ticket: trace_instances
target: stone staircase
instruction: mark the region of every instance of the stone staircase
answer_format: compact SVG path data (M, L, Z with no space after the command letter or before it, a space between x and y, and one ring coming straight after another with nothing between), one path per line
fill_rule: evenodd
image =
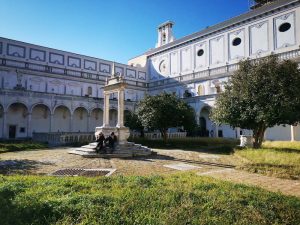
M80 155L87 158L124 158L138 156L148 156L156 153L151 150L151 149L147 147L140 144L136 144L132 142L127 142L124 144L120 145L116 145L113 153L109 153L109 149L107 149L108 153L97 153L95 149L97 145L97 142L94 142L87 145L81 146L82 147L72 149L69 153L72 154Z

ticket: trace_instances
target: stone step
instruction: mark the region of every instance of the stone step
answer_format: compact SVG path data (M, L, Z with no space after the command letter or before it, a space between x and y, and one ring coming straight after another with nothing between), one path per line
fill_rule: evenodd
M98 143L94 142L87 145L85 145L81 147L72 149L69 153L72 154L80 155L84 157L97 158L97 157L101 158L122 157L145 156L150 155L153 153L149 148L140 144L136 144L132 142L128 142L122 145L116 145L114 151L111 153L109 148L107 149L108 153L97 153L95 147L96 147Z

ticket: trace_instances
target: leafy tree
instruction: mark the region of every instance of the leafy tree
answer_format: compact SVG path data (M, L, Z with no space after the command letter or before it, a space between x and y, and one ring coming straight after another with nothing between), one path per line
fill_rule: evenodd
M211 117L215 122L228 124L234 127L253 130L253 146L258 149L261 145L263 140L265 130L269 127L282 124L294 124L300 121L300 71L297 63L289 60L281 61L275 56L271 56L255 61L246 60L239 63L239 69L233 75L225 87L225 91L218 96L215 109L213 109Z
M139 102L137 110L137 114L143 126L152 129L158 129L161 133L165 141L167 141L167 132L168 128L172 127L176 127L183 126L187 130L192 130L196 126L195 117L195 113L193 109L186 103L182 100L176 97L174 94L163 93L155 96L146 96L143 100Z
M255 0L253 1L257 4L263 5L269 2L273 2L277 0Z
M141 135L141 137L144 137L144 128L141 122L138 117L138 115L134 112L129 113L125 114L125 126L128 127L133 130L137 130L140 131Z

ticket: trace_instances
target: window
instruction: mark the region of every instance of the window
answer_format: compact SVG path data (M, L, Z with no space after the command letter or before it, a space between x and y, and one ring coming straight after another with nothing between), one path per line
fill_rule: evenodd
M216 85L215 88L216 86L216 91L218 94L221 93L221 89L220 85Z
M241 44L242 41L241 38L235 38L232 42L233 47L234 46L237 46Z
M203 96L205 94L204 87L203 85L199 85L198 88L198 96Z
M92 95L92 87L90 85L87 90L87 95Z
M25 133L25 127L20 127L20 133Z
M204 50L203 49L199 49L201 50L198 50L197 55L198 56L200 57L201 56L204 54Z
M284 23L279 26L279 31L282 32L286 32L287 31L291 28L291 24L289 23Z

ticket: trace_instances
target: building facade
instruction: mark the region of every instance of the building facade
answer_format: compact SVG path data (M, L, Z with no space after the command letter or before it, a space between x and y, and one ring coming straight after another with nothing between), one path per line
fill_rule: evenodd
M234 71L238 69L238 62L245 58L255 59L275 53L281 59L300 60L300 0L279 0L272 3L256 8L244 14L201 31L176 40L172 31L174 24L171 20L158 26L158 40L155 48L148 51L143 54L128 61L128 65L95 58L7 39L0 37L0 138L19 138L32 137L32 133L49 132L93 132L95 127L102 124L103 106L103 87L107 77L113 74L123 75L129 85L125 93L126 111L133 111L137 102L146 94L155 95L163 91L175 94L186 101L195 109L196 119L202 130L202 136L218 136L236 138L248 132L225 125L217 126L209 119L209 112L214 105L216 96L223 90L224 86ZM271 128L266 131L266 139L275 140L300 140L300 126L281 126ZM115 126L116 120L116 103L112 100L117 97L112 95L111 114L110 123Z

